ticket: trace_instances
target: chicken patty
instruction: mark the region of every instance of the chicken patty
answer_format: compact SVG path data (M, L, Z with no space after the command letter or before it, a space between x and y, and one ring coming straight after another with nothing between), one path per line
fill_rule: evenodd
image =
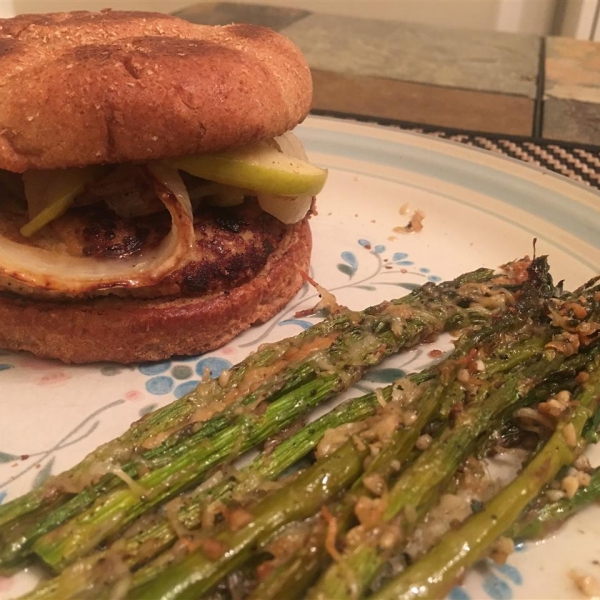
M243 203L237 206L222 208L205 205L196 210L194 217L195 244L181 266L157 284L146 287L95 292L84 297L110 294L131 297L153 298L174 296L183 297L229 290L249 281L258 274L285 235L288 227L261 209L255 198L248 197ZM19 234L19 229L27 220L26 214L9 205L0 204L0 234L19 242L78 257L86 257L104 261L112 261L140 254L145 250L156 247L167 234L170 227L170 214L164 211L141 217L121 218L102 203L71 208L66 214L50 223L27 241Z

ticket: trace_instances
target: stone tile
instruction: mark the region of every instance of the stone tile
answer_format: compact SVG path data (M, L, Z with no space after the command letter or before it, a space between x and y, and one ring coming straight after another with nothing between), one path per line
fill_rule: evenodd
M594 144L600 144L600 43L557 37L551 37L546 40L546 52L543 120L542 129L543 137L567 141Z
M353 76L361 75L448 87L511 94L535 98L540 42L538 36L497 32L460 31L423 25L317 14L313 14L289 26L282 31L300 46L312 68Z
M199 3L176 12L174 14L179 17L195 23L211 25L223 25L233 23L248 23L266 26L278 31L291 25L297 21L311 14L309 11L299 9L227 2L213 2L209 3Z
M577 100L548 97L544 100L544 105L542 134L544 138L598 145L600 145L600 103L581 102Z
M567 38L551 37L546 42L545 85L545 95L549 97L578 100L584 102L595 102L600 103L600 43Z
M448 88L400 81L384 78L341 74L313 69L314 93L313 108L409 121L451 128L516 135L530 136L532 132L534 101L528 98L517 96Z

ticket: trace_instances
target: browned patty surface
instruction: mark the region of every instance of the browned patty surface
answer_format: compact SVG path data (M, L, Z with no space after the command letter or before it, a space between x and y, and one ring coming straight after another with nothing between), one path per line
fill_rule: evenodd
M153 297L184 296L219 292L232 289L252 279L265 265L269 257L278 246L289 228L260 209L255 199L249 197L242 205L226 208L204 206L195 212L194 226L196 235L196 243L181 267L161 282L151 287L124 290L112 289L110 294L131 297ZM0 201L0 234L21 242L69 255L111 261L140 253L143 249L156 246L168 232L170 225L170 214L164 211L143 217L120 218L102 203L70 209L65 215L49 224L27 241L19 235L19 229L27 220L25 214L10 209Z
M0 348L12 350L27 350L40 357L56 358L69 363L86 363L98 361L112 361L124 363L163 359L176 355L197 354L218 348L255 323L261 323L272 317L287 304L301 287L310 262L311 236L307 218L288 228L279 245L268 257L264 266L255 277L228 290L193 296L143 299L110 297L67 302L50 301L19 297L13 294L0 294Z

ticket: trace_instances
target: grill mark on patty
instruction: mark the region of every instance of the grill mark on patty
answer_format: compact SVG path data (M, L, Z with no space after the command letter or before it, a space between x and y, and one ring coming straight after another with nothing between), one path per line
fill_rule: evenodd
M274 246L266 240L261 245L249 247L241 254L232 254L219 261L207 260L188 263L182 270L181 288L184 292L195 293L204 293L218 289L222 291L231 288L232 281L239 285L252 279L255 275L264 265L270 255L274 250Z
M235 233L239 233L242 228L243 227L248 225L248 223L242 220L239 216L232 212L222 211L222 214L218 214L215 219L216 223L221 227L221 229Z
M97 207L89 207L85 209L76 209L83 213L91 211L90 224L83 228L81 236L81 255L86 257L99 258L122 258L130 256L142 250L149 237L150 232L148 228L135 223L135 221L119 219L115 214L105 208Z

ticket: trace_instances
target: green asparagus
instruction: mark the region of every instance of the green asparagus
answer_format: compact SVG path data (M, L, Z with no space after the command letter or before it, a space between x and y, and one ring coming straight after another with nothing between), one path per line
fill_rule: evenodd
M526 512L507 533L508 537L519 540L534 539L540 539L559 527L572 516L582 509L600 500L600 469L596 469L591 475L590 483L584 487L579 487L573 497L565 497L554 502L546 501L539 507L528 508Z
M359 445L349 439L335 452L300 474L291 484L268 495L252 507L248 508L250 525L236 531L224 526L210 538L221 548L220 556L207 552L206 547L191 554L180 563L169 568L159 577L131 591L129 598L136 600L196 599L209 590L227 572L247 560L257 546L283 525L294 520L305 518L314 514L329 500L353 482L361 473L364 460L369 452L367 444Z
M192 492L183 502L175 517L188 534L200 526L203 513L209 503L218 500L224 502L234 493L251 493L252 484L262 480L273 480L316 447L326 431L346 423L359 421L374 414L380 405L376 393L370 393L345 403L308 425L275 447L272 453L259 455L253 462L228 479L215 483L214 487L205 489L200 493ZM26 597L30 600L40 600L54 598L63 600L84 594L97 598L101 590L111 583L119 574L105 568L106 562L117 558L131 570L141 566L160 552L168 548L178 540L178 532L166 515L152 515L146 528L140 523L131 535L127 532L114 544L105 550L98 552L67 568L58 576L44 583ZM431 377L427 373L413 376L414 380L419 383L426 381ZM391 386L381 391L385 402L390 400L392 390ZM144 569L146 579L155 574L150 565ZM136 581L144 581L137 571Z
M209 469L227 459L232 451L240 453L263 441L304 412L357 381L368 367L377 364L387 356L402 347L410 346L442 327L448 310L436 303L429 309L411 306L410 315L403 320L403 327L395 333L390 322L394 317L372 319L368 331L365 324L338 339L327 352L327 356L313 359L325 374L271 402L263 416L254 421L242 414L229 426L207 440L202 437L202 443L192 444L190 440L183 442L187 452L179 454L168 464L152 471L137 480L144 494L125 488L101 496L91 508L45 535L28 538L31 542L38 538L34 543L34 552L54 569L60 570L74 560L92 551L94 547L151 507L173 496L183 489L199 481ZM347 337L353 334L356 350L349 354ZM469 311L462 310L463 319L468 320ZM454 317L457 310L450 309Z
M415 598L442 598L452 587L461 571L471 565L485 554L493 543L517 520L521 512L557 474L561 468L572 463L587 443L581 435L586 422L597 409L600 398L600 358L596 358L589 370L590 378L583 386L582 392L575 397L579 404L558 421L554 434L517 477L484 506L482 511L474 515L459 528L449 532L431 551L374 595L374 600L407 600Z
M569 295L553 287L545 257L517 265L506 277L480 271L438 286L428 285L405 298L357 312L343 310L299 336L263 348L216 381L204 381L195 395L162 409L48 484L44 492L30 494L0 510L0 568L39 558L60 574L30 593L28 600L105 599L119 597L163 599L219 597L233 579L243 581L243 597L255 586L251 599L301 598L324 570L309 598L363 598L390 576L389 558L396 565L414 532L443 494L450 494L474 456L484 457L501 443L526 444L529 462L515 479L459 527L469 543L469 552L455 555L459 537L451 530L412 556L418 561L378 591L375 598L438 596L450 588L457 573L488 552L498 536L539 536L600 495L600 476L572 497L553 503L540 493L594 437L600 418L597 405L600 386L600 288L592 281ZM345 404L280 442L285 427L297 428L309 411L356 381L388 355L443 331L469 328L449 358L412 379L426 384L397 395L401 382ZM547 416L535 435L519 429L538 404L541 415L566 390L575 395L552 434ZM313 449L329 428L353 422L351 439L341 444L339 431L328 436L312 466L267 485ZM247 451L268 440L270 446L243 470L232 466ZM96 483L88 474L101 461L107 468ZM211 525L215 507L224 520ZM298 531L305 541L296 546Z
M478 298L478 292L467 287L472 284L492 280L492 272L479 270L444 284L423 286L405 298L368 309L362 313L349 313L342 317L334 317L329 327L318 326L317 333L336 330L332 323L343 324L343 331L322 351L303 353L303 342L317 339L315 335L302 334L297 338L276 344L260 352L261 359L255 358L248 364L233 369L232 383L226 382L223 389L217 381L206 382L185 401L176 401L170 410L180 415L187 411L186 424L191 417L190 406L196 411L208 401L225 400L227 391L235 399L225 403L225 410L205 422L194 423L192 428L181 427L171 434L172 422L167 420L167 432L159 426L168 410L162 409L134 425L130 431L89 456L65 476L70 480L78 480L95 461L107 460L110 465L124 457L130 461L133 450L146 441L166 438L158 447L143 452L137 463L126 463L122 470L131 477L136 477L140 468L145 471L149 467L164 468L212 435L220 433L235 421L240 406L252 407L264 400L271 401L328 371L333 363L343 374L346 364L352 371L358 358L352 357L351 347L357 347L358 356L365 350L361 346L392 344L379 353L371 352L369 362L363 368L375 364L392 352L415 343L433 333L465 324L468 318L486 320L490 313L481 309L467 311L457 306ZM31 518L13 520L0 531L0 540L4 549L0 553L0 567L10 567L26 556L35 540L86 510L90 511L94 501L123 486L123 482L114 475L109 475L94 486L84 489L69 501L64 493L56 497L56 480L41 491L35 491L0 508L0 522L32 509ZM274 377L245 395L240 393L244 379L256 374L253 369L271 361L286 362L282 359L291 348L293 354L303 356L300 362L284 368L280 366ZM394 306L408 306L409 318L394 316ZM39 514L34 510L47 496L52 510L46 513L46 505ZM390 325L399 332L398 341L390 330ZM467 286L465 295L460 294L461 286ZM148 437L149 427L153 434Z

